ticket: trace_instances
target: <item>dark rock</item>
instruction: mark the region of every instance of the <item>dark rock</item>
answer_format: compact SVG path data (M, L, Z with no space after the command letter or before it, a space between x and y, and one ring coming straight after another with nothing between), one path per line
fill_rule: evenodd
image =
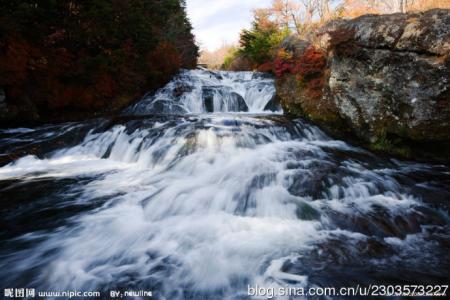
M213 90L209 88L203 87L202 92L202 96L204 103L206 112L213 112L214 110L214 105L213 101L214 99L214 95Z
M211 78L214 78L218 80L223 80L222 74L221 76L219 73L211 71L212 70L207 70L207 71Z
M206 112L213 112L214 110L214 96L211 90L207 90L203 89L203 101L205 104L205 108Z
M234 92L232 92L231 95L233 106L234 106L236 110L230 110L228 111L233 111L246 112L249 110L247 105L243 97L240 95Z
M218 95L216 98L220 100L221 107L226 107L226 111L235 112L248 112L248 107L244 100L242 96L232 91L228 88L223 86L206 86L202 88L202 99L203 99L206 112L214 112L214 95ZM224 108L220 110L225 111Z
M298 36L294 35L290 35L292 36L288 36L285 40L284 39L280 45L280 48L287 50L292 53L296 56L300 56L311 44L310 42L303 40L301 40Z
M263 72L254 72L252 76L252 79L274 79L274 77L271 73Z
M193 87L183 82L180 82L173 90L173 95L176 99L177 98L181 96L185 93L191 92L193 89Z
M450 161L450 88L448 81L450 72L450 10L435 9L422 13L411 14L369 15L351 20L339 20L331 22L322 27L311 41L311 46L319 52L323 52L326 58L326 65L322 68L320 76L303 76L301 82L292 75L286 74L277 79L277 91L285 110L293 115L306 117L316 122L341 138L350 134L372 149L411 158L433 159ZM293 49L297 59L302 59L306 56L311 56L307 61L313 61L313 57L308 52L312 48L305 48L306 42L291 39L283 42L286 49Z
M281 109L281 105L278 96L275 94L269 102L265 105L264 110L265 111L272 111L274 112L282 110Z

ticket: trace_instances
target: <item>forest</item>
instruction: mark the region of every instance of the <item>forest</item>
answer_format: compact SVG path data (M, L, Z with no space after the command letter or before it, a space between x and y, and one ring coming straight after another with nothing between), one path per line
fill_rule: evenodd
M0 110L0 123L7 124L18 121L31 121L61 118L65 120L86 115L90 116L110 111L116 111L150 91L162 86L182 67L196 67L198 51L185 10L185 2L178 0L95 0L91 1L79 0L29 0L27 1L0 1L0 87L4 92L7 106Z

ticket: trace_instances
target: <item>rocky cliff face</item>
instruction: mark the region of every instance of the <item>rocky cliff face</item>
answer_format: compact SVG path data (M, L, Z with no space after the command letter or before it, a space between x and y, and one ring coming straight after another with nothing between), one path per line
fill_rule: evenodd
M369 15L352 20L338 20L325 25L306 42L291 38L284 43L283 47L294 54L294 59L287 63L289 67L282 69L277 82L278 93L286 110L292 114L309 118L317 122L331 132L341 137L352 135L374 150L379 150L412 158L436 159L450 161L450 38L450 10L432 10L427 12L415 14Z

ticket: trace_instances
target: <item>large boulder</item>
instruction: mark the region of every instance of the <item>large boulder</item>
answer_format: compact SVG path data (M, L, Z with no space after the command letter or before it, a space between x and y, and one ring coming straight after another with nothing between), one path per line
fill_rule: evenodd
M265 106L263 110L265 111L269 111L276 112L281 110L281 106L280 103L279 98L275 93L273 96Z
M311 46L304 48L305 43L296 41L295 58L300 61L309 55L313 58L308 61L311 65L321 55L311 56L312 50L322 55L327 62L314 73L304 76L289 73L279 77L277 81L277 88L285 109L293 114L310 118L340 137L351 134L374 150L380 150L413 158L435 159L450 161L450 90L448 81L450 77L450 10L431 10L426 12L413 14L369 15L350 20L333 21L322 27L310 41Z
M231 112L248 112L248 107L243 97L232 90L228 87L218 86L204 86L202 89L202 98L204 103L204 107L206 112L224 111ZM214 100L219 101L215 106Z

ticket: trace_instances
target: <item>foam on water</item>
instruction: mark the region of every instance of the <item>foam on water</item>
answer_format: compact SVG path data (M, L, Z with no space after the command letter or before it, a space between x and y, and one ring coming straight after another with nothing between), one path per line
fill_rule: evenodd
M426 165L395 162L380 159L366 151L329 138L317 128L299 120L292 122L280 116L216 113L180 117L132 119L107 126L94 126L77 145L52 151L40 157L26 156L0 168L0 183L6 182L6 188L0 187L2 193L18 187L24 194L28 183L39 185L43 180L49 180L61 189L44 191L45 196L53 198L42 207L32 206L34 210L43 211L60 207L69 210L90 205L88 209L62 217L55 213L53 218L64 218L64 223L22 233L6 239L0 255L1 283L10 286L31 286L55 290L151 289L158 299L247 299L247 285L258 285L263 287L331 285L320 271L333 265L340 266L342 272L361 263L374 269L403 255L426 249L430 261L419 262L437 270L436 265L442 265L442 273L432 274L437 278L445 273L448 259L433 261L445 248L434 238L427 237L429 226L448 234L448 213L423 202L422 196L411 189L419 183L431 189L431 183L415 177L413 173L435 174L448 179L448 169ZM252 73L222 73L221 82L252 79ZM253 100L245 98L248 107L261 108L265 101L253 95ZM34 131L20 130L20 138L30 139ZM377 252L369 257L363 256L371 250L377 244ZM77 179L69 183L60 183L63 178ZM332 256L333 262L325 266L317 265L328 261ZM195 107L185 98L184 107ZM363 280L355 271L356 280Z
M275 111L281 112L281 107L276 103L274 81L269 75L261 73L247 72L235 72L217 71L215 72L203 69L196 70L183 70L168 84L163 88L157 91L155 95L149 95L135 105L125 111L126 114L139 115L143 115L155 113L170 114L196 113L213 112L240 112L247 111L253 113L260 113L266 110L274 112Z

